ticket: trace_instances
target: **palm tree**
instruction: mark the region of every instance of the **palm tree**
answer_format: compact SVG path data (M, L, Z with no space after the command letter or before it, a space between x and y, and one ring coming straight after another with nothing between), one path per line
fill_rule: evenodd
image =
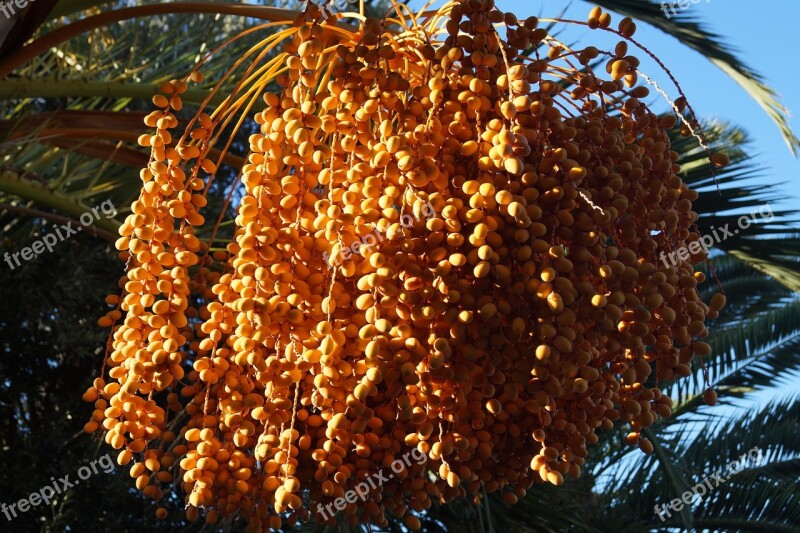
M718 244L709 279L719 278L730 304L711 329L715 357L704 362L710 383L719 391L723 409L705 409L700 398L707 385L702 368L684 382L666 386L678 400L673 416L648 429L657 453L643 457L624 444L625 427L611 429L593 449L589 462L598 466L579 479L559 488L536 484L514 508L493 497L436 507L422 517L428 529L483 531L650 530L668 527L729 530L793 530L800 523L795 488L798 478L797 397L762 405L746 403L751 396L779 386L779 377L799 369L796 291L800 290L800 269L796 260L800 247L792 212L774 212L772 221L762 220ZM148 159L135 145L150 98L159 84L189 69L200 57L256 21L287 17L286 13L276 8L219 2L150 4L81 0L38 0L32 9L4 24L9 31L0 44L0 97L7 101L0 123L0 210L4 210L4 250L26 241L50 222L75 218L108 198L120 209L118 218L98 220L95 234L79 242L88 250L94 238L110 240L139 190L138 170ZM706 126L708 141L725 149L735 164L714 175L704 152L692 137L675 136L684 180L702 193L695 205L701 235L737 222L741 211L761 207L778 196L778 188L748 185L759 171L747 156L745 134L737 128L713 123ZM785 110L757 73L742 63L720 39L687 14L664 18L659 3L639 0L604 0L596 3L659 28L702 54L741 84L773 118L793 152L800 144L789 128ZM33 353L35 365L20 359L21 371L0 401L10 419L25 410L38 415L19 428L6 428L14 447L29 443L38 426L52 430L40 416L54 404L36 404L26 396L37 387L31 378L55 363ZM765 460L737 474L700 502L661 521L653 508L671 500L755 445L765 451ZM106 507L86 529L154 527L136 508L135 497L120 498L114 503L127 510L116 522ZM56 311L43 293L36 299L40 319L77 320L81 307L96 308L102 290L94 289L91 301L77 282L75 304ZM86 491L84 501L60 506L50 519L50 529L61 529L89 512L92 497ZM255 41L246 37L230 45L204 71L210 81L221 77L225 67ZM230 166L211 195L220 205L242 158L229 154L224 161ZM98 254L77 254L73 245L61 264L90 272ZM211 81L185 94L186 104L198 105L211 96ZM76 340L66 336L38 346L36 352L57 349L69 354ZM58 402L78 419L83 411L62 391ZM233 153L245 153L246 127L234 141ZM113 266L96 283L114 288ZM8 343L4 350L25 353L26 343ZM36 339L36 329L27 324L17 329ZM176 518L169 527L199 528ZM72 446L71 434L62 427L57 435ZM179 29L180 40L162 29L167 26ZM14 315L9 311L1 322L9 328ZM72 368L71 380L89 382ZM18 276L8 276L3 285L20 282ZM169 506L178 510L181 499L172 497ZM71 464L82 464L76 451Z

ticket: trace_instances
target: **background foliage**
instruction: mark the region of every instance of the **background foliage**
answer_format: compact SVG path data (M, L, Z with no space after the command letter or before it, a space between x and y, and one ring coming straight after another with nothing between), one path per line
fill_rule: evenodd
M110 198L119 212L115 220L99 220L97 235L85 233L58 244L55 251L12 270L2 263L0 286L0 503L12 503L45 485L110 451L98 438L80 431L92 410L79 397L100 367L107 333L96 325L106 294L115 293L123 269L110 240L139 190L138 170L148 158L135 144L153 91L161 82L183 75L200 57L270 12L233 3L197 2L190 4L76 0L40 0L21 17L0 25L0 152L0 222L3 253L16 251L44 235L55 220L75 217ZM422 518L428 531L650 531L667 528L737 531L800 531L800 455L800 397L791 392L800 368L800 270L797 260L800 243L795 212L775 212L774 220L758 224L717 245L713 272L727 292L729 305L711 327L714 353L705 363L722 405L710 410L699 399L705 387L700 368L691 379L668 388L678 400L674 417L648 429L658 452L646 457L624 444L625 426L606 432L588 460L597 467L560 488L538 484L513 508L492 496L481 502L463 501L434 508ZM170 494L162 504L170 510L166 522L155 519L155 506L135 492L124 467L110 474L98 474L47 505L37 507L2 526L17 531L199 531L203 525L184 521L182 494ZM780 186L755 185L753 179L768 171L749 157L746 133L733 125L710 122L705 126L712 144L728 153L734 163L714 178L703 151L692 138L674 136L684 179L702 192L696 206L702 234L728 223L734 226L739 215L781 196ZM799 144L786 124L786 112L757 72L740 63L727 45L686 14L665 20L657 3L648 1L606 0L597 3L654 25L702 53L742 84L777 122L792 150ZM694 506L662 523L652 511L754 446L764 449L767 460L741 473ZM197 105L225 67L257 37L250 35L228 48L206 68L207 82L184 99ZM224 173L209 197L219 207L245 152L247 127L238 136ZM366 9L379 14L387 4L374 1ZM231 521L220 528L237 532L241 526ZM709 281L702 288L709 294L716 286Z

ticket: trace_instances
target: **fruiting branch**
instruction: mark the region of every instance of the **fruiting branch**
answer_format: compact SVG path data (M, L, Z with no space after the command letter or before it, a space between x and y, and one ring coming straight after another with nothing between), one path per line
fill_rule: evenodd
M107 25L133 19L166 14L185 13L203 14L201 13L226 14L285 23L290 24L298 16L298 12L286 9L242 4L230 4L218 2L171 2L118 9L91 16L56 29L33 41L0 62L0 78L7 76L12 71L55 46L73 37Z

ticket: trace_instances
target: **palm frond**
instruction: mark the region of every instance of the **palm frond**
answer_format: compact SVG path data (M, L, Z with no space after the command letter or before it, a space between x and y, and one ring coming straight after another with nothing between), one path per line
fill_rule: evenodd
M725 151L732 163L723 170L715 170L708 159L708 155L695 138L674 134L671 138L672 146L680 155L678 162L682 179L700 194L693 204L693 209L698 213L697 228L700 235L712 239L712 254L721 251L734 256L758 271L771 277L793 291L800 292L800 236L797 232L799 217L797 210L779 210L772 207L780 199L779 184L755 183L763 175L764 169L747 154L748 138L741 129L717 120L703 124L706 136L713 150Z
M634 525L649 524L650 529L673 528L710 528L712 524L748 531L792 531L798 522L796 486L799 472L800 427L797 414L800 400L797 396L769 404L758 410L734 410L728 416L718 416L713 424L684 424L679 427L654 427L646 432L647 436L662 449L650 457L633 452L621 459L604 462L606 471L600 475L609 482L603 485L602 497L611 510L610 515L627 517ZM700 497L678 512L661 513L665 521L660 520L655 510L693 489Z

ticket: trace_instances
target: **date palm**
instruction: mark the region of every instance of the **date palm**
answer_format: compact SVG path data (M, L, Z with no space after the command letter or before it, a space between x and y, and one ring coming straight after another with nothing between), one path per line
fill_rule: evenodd
M729 305L711 329L715 356L704 363L724 407L713 411L702 406L705 377L700 368L688 382L670 386L678 400L674 416L648 430L657 452L645 457L624 445L625 427L610 430L592 450L593 471L562 487L536 486L516 506L508 507L493 495L479 502L463 501L432 509L422 517L428 530L507 531L560 531L653 530L667 527L751 531L795 531L800 523L795 487L800 475L797 397L756 405L750 398L781 387L780 378L798 370L800 268L796 260L800 248L794 212L775 212L772 221L762 220L718 245L709 279L718 278L728 296ZM52 221L74 218L108 198L118 207L129 205L139 191L138 169L147 164L147 155L135 146L150 99L158 84L182 74L203 55L257 21L287 18L286 12L269 6L218 2L143 3L122 1L38 0L22 15L0 20L0 184L4 250L37 237ZM74 471L96 450L78 432L87 412L72 396L85 385L101 339L93 324L102 293L114 290L116 274L108 245L127 210L120 208L117 220L99 220L96 233L65 244L53 257L53 263L73 274L57 283L45 264L2 274L4 358L0 366L0 411L5 422L0 434L3 462L25 464L52 452L48 437L60 440L58 473ZM727 151L734 164L714 177L704 152L691 137L674 137L684 180L702 192L696 204L701 235L736 221L741 214L779 197L778 187L758 187L749 180L762 172L747 156L745 134L734 126L707 124L708 140ZM638 0L602 0L595 3L661 29L708 58L745 88L775 121L793 152L800 146L773 91L720 40L687 13L665 19L658 2ZM59 501L40 522L24 522L32 528L124 531L157 526L150 508L125 491L129 483L122 471L111 488L91 485L111 497L99 509L87 488ZM661 522L653 507L678 497L704 476L756 445L766 451L766 462L738 474L709 497ZM208 198L220 205L246 150L247 127L234 138L226 169ZM245 37L230 45L204 70L209 80L219 79L230 58L238 57L253 41ZM211 82L184 95L187 104L200 105L210 95ZM169 530L198 530L200 526L176 519L166 522ZM55 304L40 279L49 279L54 291L72 295ZM31 471L31 490L46 482L48 477ZM0 478L4 489L13 485L14 473L5 470ZM182 499L171 494L165 505L179 510ZM25 298L24 321L17 320L17 302ZM376 13L386 13L386 3L367 4Z

